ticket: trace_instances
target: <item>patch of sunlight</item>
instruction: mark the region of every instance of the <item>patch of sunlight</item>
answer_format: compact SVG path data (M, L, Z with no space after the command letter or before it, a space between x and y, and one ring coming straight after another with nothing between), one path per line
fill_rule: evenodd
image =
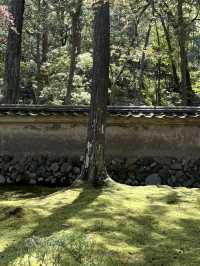
M125 265L150 265L154 266L165 265L200 265L200 258L195 255L200 244L199 236L200 228L200 190L183 188L175 189L164 186L165 187L131 187L124 185L116 184L111 187L100 190L85 186L81 188L68 189L50 188L17 188L10 190L11 188L1 187L0 190L0 265L5 266L14 259L17 259L16 248L24 243L24 239L36 236L43 238L53 237L60 238L66 233L74 233L81 232L86 235L91 236L97 246L97 252L110 252L126 261Z

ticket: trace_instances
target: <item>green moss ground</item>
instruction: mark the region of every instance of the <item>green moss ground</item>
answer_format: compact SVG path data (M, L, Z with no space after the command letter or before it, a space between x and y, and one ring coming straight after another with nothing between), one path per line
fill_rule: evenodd
M117 184L111 187L99 190L88 187L70 189L40 188L36 187L30 188L25 187L21 188L0 187L0 266L12 265L17 256L16 249L23 243L24 239L33 236L47 237L54 235L58 238L67 232L82 232L90 236L97 244L97 249L104 254L110 254L119 258L119 265L170 266L184 266L200 265L200 190L183 188L179 189L175 189L167 187L133 187Z

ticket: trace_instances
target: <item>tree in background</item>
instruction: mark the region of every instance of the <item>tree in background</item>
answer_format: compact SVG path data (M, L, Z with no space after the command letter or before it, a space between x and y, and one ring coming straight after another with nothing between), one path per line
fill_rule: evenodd
M200 8L200 4L199 1L181 0L176 1L172 1L171 6L170 3L171 2L163 1L162 5L162 10L170 23L173 27L179 49L180 67L180 75L181 79L180 86L180 92L182 100L182 105L191 105L193 101L193 94L191 76L189 63L188 58L188 53L189 47L188 43L189 37L191 33L191 26L195 21L198 17ZM162 24L164 27L164 20L162 17ZM167 36L166 28L164 28L166 36ZM197 15L193 15L195 11ZM175 13L172 11L175 9ZM169 47L169 40L168 45Z
M81 50L81 18L83 1L82 0L78 0L73 3L74 7L72 10L70 15L71 19L71 40L70 59L69 78L68 76L67 90L65 100L65 104L70 104L71 102L71 96L73 89L74 74L75 74L76 67L78 55L80 54Z
M199 103L200 83L199 77L200 73L200 58L199 54L200 44L199 0L167 0L161 1L116 0L109 3L112 11L111 36L110 93L110 102L114 105L158 105L175 106L184 104L191 105ZM21 79L20 83L21 91L29 92L33 88L36 101L39 104L89 104L92 85L92 29L91 24L94 14L91 9L92 0L61 0L57 1L51 0L26 0L22 43L21 62ZM0 85L4 76L4 70L6 49L3 43L0 48ZM0 3L6 5L9 0L0 0Z
M109 178L106 170L105 159L105 130L106 124L107 106L107 102L109 83L109 75L110 53L110 25L109 0L100 0L94 4L95 11L94 28L94 41L93 64L93 78L91 96L91 106L88 130L87 148L86 149L85 160L81 177L96 186L100 186L106 183Z
M17 103L18 98L19 94L20 78L20 71L21 51L22 31L23 23L23 19L24 7L25 1L23 0L10 0L9 5L9 11L12 15L15 27L15 29L12 27L9 28L8 38L7 43L6 62L5 67L5 72L6 94L6 102L10 104Z

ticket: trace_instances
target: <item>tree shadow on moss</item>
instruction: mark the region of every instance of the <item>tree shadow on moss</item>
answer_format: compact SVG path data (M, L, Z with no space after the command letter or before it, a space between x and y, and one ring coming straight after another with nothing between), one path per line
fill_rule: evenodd
M168 206L158 205L151 205L143 212L149 215L151 214L149 221L149 226L142 226L140 232L143 231L146 239L143 246L140 245L144 260L144 265L151 266L189 266L194 266L200 265L200 258L198 254L200 250L200 220L198 217L194 218L183 218L177 214L177 219L174 220L174 224L172 224L168 227L164 227L159 223L169 219L168 214L169 208L172 208L171 204L176 207L182 203L188 202L185 198L180 196L177 192L170 192L161 198L160 197L160 201L165 202L169 205ZM139 221L144 219L140 216L141 217L137 217L138 223L141 228L141 221ZM136 241L133 241L135 246Z
M173 207L180 203L181 199L178 194L172 194L170 192L162 197L156 197L154 201L149 197L148 205L144 210L138 213L133 210L121 212L121 210L113 212L109 210L109 197L95 205L94 200L101 195L102 190L91 189L87 187L83 187L78 197L70 204L61 207L57 206L51 215L46 218L38 218L39 225L31 233L25 236L28 237L35 235L42 237L50 236L54 233L64 230L69 230L62 226L72 219L77 219L81 220L81 226L83 231L91 233L94 232L101 236L104 241L101 243L100 248L103 252L107 251L109 245L117 246L126 245L135 248L135 251L127 254L127 258L126 265L143 266L187 266L200 265L200 259L198 255L200 248L200 219L193 219L177 217L176 221L168 227L162 227L162 223L168 219L169 208ZM16 249L23 243L23 239L10 245L1 255L0 265L6 266L17 257ZM112 189L108 189L107 191L112 198ZM87 221L93 222L87 227ZM169 201L171 198L176 200ZM163 204L165 201L166 205Z
M191 265L200 265L200 259L198 255L200 247L199 237L196 236L199 230L199 226L200 220L195 221L194 219L187 219L183 220L177 221L178 228L169 229L162 232L162 228L154 228L151 233L151 240L143 247L141 251L144 257L144 265L150 265L155 266L153 265L174 266L181 265L186 266ZM156 237L156 235L160 235L160 237ZM151 245L147 244L151 242Z
M43 198L63 189L67 189L65 188L61 188L57 187L53 188L44 187L36 186L19 186L7 185L5 186L0 186L0 200L15 200L22 199L24 200L34 198Z
M129 246L135 247L137 251L135 251L131 254L127 254L128 260L125 265L144 266L180 266L182 265L187 266L200 265L200 258L198 254L200 250L200 219L189 218L185 219L177 216L177 220L172 221L169 227L163 227L161 223L167 221L168 217L168 213L171 206L176 207L183 202L185 202L178 193L170 192L159 199L169 205L167 205L152 203L141 213L130 212L121 217L119 213L111 218L115 221L119 220L117 227L100 224L100 232L106 232L103 236L106 244L110 245L114 245L118 244L122 241ZM102 245L102 251L107 249L106 245ZM108 215L106 219L110 219Z
M17 254L18 247L22 245L25 239L33 236L46 237L50 236L59 231L65 230L65 225L69 219L74 217L78 217L81 212L88 207L88 205L92 203L101 193L101 189L92 189L92 193L88 193L88 188L84 185L79 195L72 203L65 206L55 208L51 216L44 218L38 217L38 226L34 228L32 232L26 235L21 240L17 241L4 250L0 255L0 266L6 266L17 258Z

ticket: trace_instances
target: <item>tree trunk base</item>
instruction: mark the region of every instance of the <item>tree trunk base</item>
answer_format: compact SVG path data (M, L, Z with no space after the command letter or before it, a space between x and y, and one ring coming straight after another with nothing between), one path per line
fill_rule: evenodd
M94 179L90 180L84 175L82 174L74 181L70 187L73 188L78 188L82 187L86 184L91 185L93 187L99 188L112 186L112 185L116 184L116 183L108 174L106 178L104 177L98 177ZM98 182L96 181L97 179L98 181Z

